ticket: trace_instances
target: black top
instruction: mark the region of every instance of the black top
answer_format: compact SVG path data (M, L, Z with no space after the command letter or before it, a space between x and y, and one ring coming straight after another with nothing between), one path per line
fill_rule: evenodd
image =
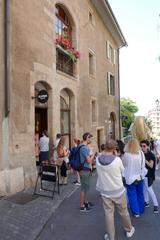
M153 182L155 179L155 169L156 159L154 154L150 151L146 152L148 153L144 153L145 157L146 160L150 162L152 160L154 162L153 167L154 168L152 168L147 165L144 166L147 168L148 172L146 176L148 179L148 186L150 187L153 183Z

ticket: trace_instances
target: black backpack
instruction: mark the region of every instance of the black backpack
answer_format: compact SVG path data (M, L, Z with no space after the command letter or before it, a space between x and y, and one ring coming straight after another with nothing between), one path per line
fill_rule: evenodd
M79 145L77 146L72 148L69 155L69 163L72 168L73 169L77 171L81 171L82 170L85 162L84 160L84 163L81 163L80 154L80 149L84 146L86 145Z

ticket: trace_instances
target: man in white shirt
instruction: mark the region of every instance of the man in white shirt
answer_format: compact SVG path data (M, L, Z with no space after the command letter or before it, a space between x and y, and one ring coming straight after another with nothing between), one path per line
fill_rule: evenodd
M49 162L49 138L46 130L44 130L42 134L42 136L39 141L40 154L39 158L40 164L45 164Z

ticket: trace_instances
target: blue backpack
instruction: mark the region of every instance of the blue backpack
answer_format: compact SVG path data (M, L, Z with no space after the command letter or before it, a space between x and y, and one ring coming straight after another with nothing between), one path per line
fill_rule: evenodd
M69 163L72 168L77 171L81 171L83 169L84 163L81 163L80 154L80 149L84 146L86 145L82 145L78 146L80 145L77 146L72 148L69 155Z

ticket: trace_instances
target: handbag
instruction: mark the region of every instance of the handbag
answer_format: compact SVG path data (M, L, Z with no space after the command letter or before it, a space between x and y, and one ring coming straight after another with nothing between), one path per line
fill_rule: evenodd
M138 185L142 180L142 169L143 159L142 152L140 152L141 154L141 171L140 180L136 179L133 183L134 185Z

